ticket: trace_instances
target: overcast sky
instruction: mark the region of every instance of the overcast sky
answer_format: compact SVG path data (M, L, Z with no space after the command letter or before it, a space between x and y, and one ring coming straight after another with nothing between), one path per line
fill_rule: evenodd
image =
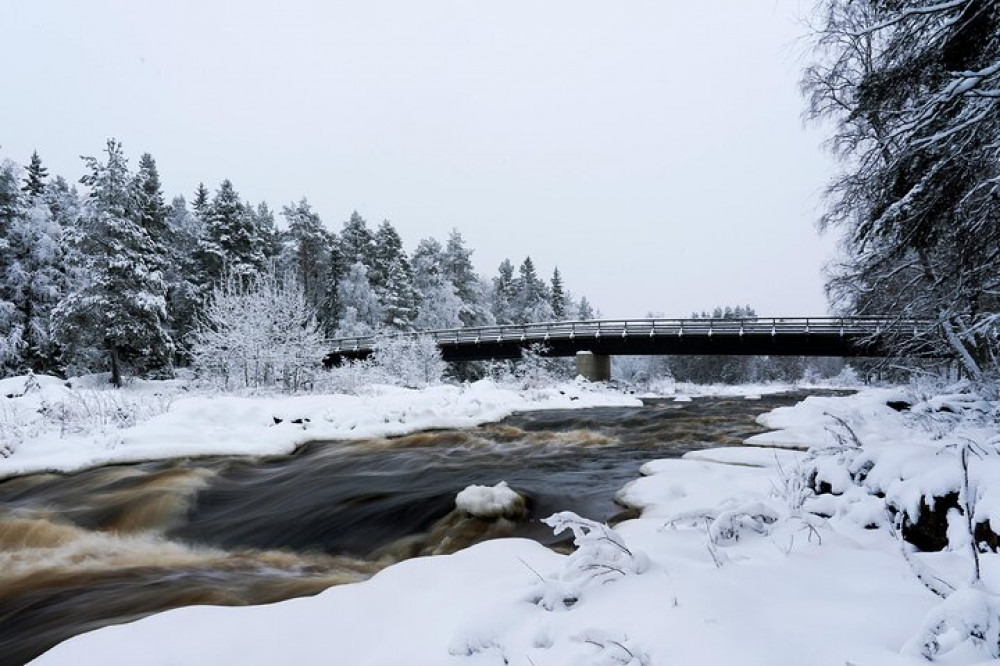
M355 208L373 224L391 218L411 249L425 235L444 238L456 226L474 249L477 268L491 275L502 258L531 256L547 276L557 263L571 289L588 295L606 316L641 316L652 310L676 317L720 304L751 303L763 314L825 314L821 269L833 255L833 239L819 238L813 225L833 162L820 148L821 133L802 127L797 81L803 63L800 20L809 0L602 0L428 0L171 2L0 0L0 62L5 63L0 108L0 154L24 163L36 148L51 170L76 180L82 173L79 154L98 154L108 136L121 139L134 164L144 150L155 155L167 194L190 194L201 180L212 189L229 177L244 198L280 206L305 195L335 231Z

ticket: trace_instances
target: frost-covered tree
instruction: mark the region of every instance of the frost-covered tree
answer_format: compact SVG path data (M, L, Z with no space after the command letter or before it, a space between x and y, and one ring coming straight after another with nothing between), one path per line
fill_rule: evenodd
M48 169L43 166L41 159L36 151L32 153L29 165L26 169L26 175L21 189L29 200L41 197L45 190L48 173Z
M166 286L161 269L165 260L161 245L154 240L139 218L135 181L128 168L120 143L109 139L103 160L93 157L83 158L88 172L81 181L90 191L79 223L70 232L70 258L80 270L83 279L55 310L57 340L73 360L89 365L96 350L101 353L114 385L121 386L123 370L128 367L140 372L160 371L169 368L174 346L169 330L166 308Z
M417 296L413 284L412 268L397 231L388 220L384 220L375 234L375 247L374 262L371 275L373 285L379 298L383 311L383 324L397 330L410 330L416 314Z
M177 196L168 207L166 215L167 237L167 265L163 275L167 285L167 306L170 317L172 335L177 347L177 360L181 363L187 363L190 359L187 342L196 324L196 318L207 294L208 286L199 282L200 273L197 260L199 247L205 232L204 222L198 215L189 210L184 196Z
M957 356L970 377L981 380L991 366L996 372L1000 347L1000 145L1000 4L995 0L963 0L928 2L921 0L824 0L819 6L819 22L814 33L815 61L805 72L803 83L811 118L837 123L830 144L845 165L828 190L829 203L820 225L843 231L845 257L834 269L828 289L838 307L845 312L927 318L918 345L931 342Z
M440 383L447 365L443 359L439 348L433 338L424 335L404 336L381 337L376 343L373 358L374 366L385 373L387 382L414 388L419 388Z
M343 313L336 332L337 337L346 337L368 335L377 331L381 326L383 315L377 294L371 285L368 276L368 268L360 261L356 261L338 283L339 301Z
M290 254L292 269L305 295L307 301L318 313L326 299L329 280L331 238L320 217L312 208L305 197L297 203L288 205L283 208L282 213L288 224L288 250Z
M565 319L569 308L569 300L564 288L562 277L558 268L559 267L555 267L551 281L550 298L550 303L554 319L559 320Z
M516 294L515 281L515 269L510 259L504 259L499 266L497 275L493 280L491 296L491 309L497 324L505 325L514 323L512 308Z
M339 240L340 252L346 265L349 266L361 261L370 271L375 263L375 241L374 236L367 224L366 220L355 210L343 227Z
M326 347L311 309L301 288L291 276L281 279L269 272L250 276L226 276L212 290L197 329L193 336L192 354L195 368L202 377L215 379L227 386L257 387L280 381L287 390L296 390L318 370Z
M16 345L20 368L49 373L57 371L58 352L51 335L51 313L63 297L66 285L64 266L62 230L41 195L26 200L28 207L10 223L6 237L6 247L0 267L0 282L5 300L13 306L12 329L13 336L10 342Z
M444 270L444 251L440 243L432 238L426 238L419 243L413 257L414 284L420 298L417 318L414 323L418 330L429 330L461 327L462 323L460 316L463 304L456 291L455 287L446 276Z
M9 260L9 235L11 227L20 213L20 192L18 188L20 168L12 161L4 158L0 163L0 266L6 265ZM16 307L12 301L9 290L4 282L0 282L0 368L14 368L21 365L21 357L23 329L19 324Z
M225 179L206 210L206 233L199 252L202 267L205 274L203 283L215 283L225 274L240 276L250 276L262 270L266 262L264 245L253 215L241 201L230 180Z
M530 257L526 257L519 268L518 276L515 282L515 295L513 305L515 323L523 323L551 321L553 317L553 312L550 302L550 296L547 286L538 276L533 262Z
M203 183L199 183L192 200L191 207L193 212L201 221L203 226L207 225L210 203L210 193L208 189Z
M466 247L464 239L457 229L453 229L450 234L443 254L442 265L444 276L451 281L462 304L460 318L463 326L477 326L488 325L494 321L478 275L475 271L471 258L474 251Z

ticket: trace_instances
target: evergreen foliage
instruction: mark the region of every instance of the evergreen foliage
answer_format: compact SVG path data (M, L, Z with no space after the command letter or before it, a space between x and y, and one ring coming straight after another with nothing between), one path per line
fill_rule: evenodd
M222 351L221 342L207 343L209 332L222 330L204 318L218 316L220 303L246 303L275 294L299 312L294 295L299 293L319 332L348 336L544 320L578 308L555 271L552 290L527 258L517 276L512 262L504 260L495 279L480 277L472 262L473 252L456 229L444 245L431 237L420 241L411 259L396 228L386 219L374 233L357 210L351 214L339 236L328 230L305 198L281 209L285 226L279 230L269 205L244 203L230 180L223 180L214 195L200 182L190 204L180 195L167 204L155 158L149 153L142 154L133 173L119 143L112 138L101 158L84 157L83 197L62 176L51 177L36 153L25 169L10 160L0 160L0 375L32 371L57 374L109 371L114 384L120 384L127 373L156 376L170 373L173 367L192 364L209 374L207 350Z

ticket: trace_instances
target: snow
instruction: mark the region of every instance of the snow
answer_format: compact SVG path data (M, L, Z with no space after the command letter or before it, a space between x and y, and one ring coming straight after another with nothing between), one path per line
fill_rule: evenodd
M413 559L388 568L364 582L332 588L314 597L248 608L189 607L79 636L61 644L37 660L39 666L143 664L350 664L355 665L610 664L918 665L934 651L949 664L990 664L991 649L977 645L978 635L994 639L1000 632L997 597L985 587L1000 580L998 556L983 554L983 584L958 586L944 603L917 580L915 568L927 568L955 581L968 565L963 548L903 557L895 537L884 526L887 502L913 489L938 490L955 481L953 471L934 478L933 470L942 468L941 446L955 436L984 438L990 429L968 409L946 430L933 403L898 391L878 389L844 397L811 399L763 415L759 421L782 430L776 440L810 446L809 452L758 446L731 447L692 452L680 459L651 460L618 495L619 501L642 510L642 516L611 529L564 512L547 521L553 528L573 531L577 550L566 556L522 539L495 539L451 555ZM815 496L800 484L809 468L820 461L846 474L844 494ZM462 491L474 505L510 498L514 491L503 485ZM853 476L860 461L874 462L864 483ZM909 413L896 412L885 402L900 399L913 405ZM869 492L871 488L887 489L886 498ZM991 467L974 479L986 479Z
M511 489L506 482L501 481L494 486L471 485L459 492L456 498L456 508L476 517L485 518L511 517L523 513L525 509L525 501L523 497Z
M615 391L581 382L570 382L547 388L517 391L486 380L462 386L440 385L417 390L388 386L372 386L364 395L228 396L205 394L189 395L175 383L140 382L121 391L88 388L70 389L60 379L39 377L40 389L16 398L0 397L0 437L6 432L4 424L12 426L13 453L0 460L0 478L45 471L67 472L100 465L179 457L222 455L284 455L309 442L396 436L431 428L465 428L502 419L515 412L544 409L580 409L597 406L640 406L642 401ZM23 393L23 378L3 380L3 395ZM50 416L54 410L66 410L66 424ZM85 380L69 382L91 388L96 382Z

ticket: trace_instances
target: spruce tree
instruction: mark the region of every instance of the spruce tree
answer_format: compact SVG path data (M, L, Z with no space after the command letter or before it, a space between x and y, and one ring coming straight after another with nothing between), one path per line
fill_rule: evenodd
M330 236L318 215L304 197L296 204L289 204L283 208L282 213L289 225L288 234L291 256L291 267L304 293L307 303L318 312L322 310L329 282L330 260L329 252Z
M514 323L512 308L515 296L515 269L510 259L504 259L498 267L498 275L493 279L492 300L491 308L497 324L506 325Z
M414 285L419 296L418 312L414 323L418 329L425 330L455 328L462 325L460 316L462 309L462 300L458 297L455 287L445 274L443 266L444 262L444 251L439 242L431 237L419 243L413 257Z
M257 227L253 214L241 201L230 180L226 179L222 182L207 211L206 234L200 249L201 263L206 274L206 282L214 284L226 273L236 277L248 277L260 272L266 262L261 233Z
M344 262L349 266L357 262L363 263L370 271L374 267L375 243L374 237L365 220L358 212L354 211L343 227L340 237L340 249Z
M43 166L37 151L32 154L30 163L26 170L27 174L21 189L25 193L29 200L39 197L44 193L46 185L45 181L48 176L48 170Z
M194 196L191 206L194 214L200 218L204 224L207 222L208 214L210 203L210 192L203 183L199 183Z
M457 229L453 229L446 245L443 257L443 266L444 274L452 283L462 303L461 320L464 326L477 326L493 323L487 306L480 279L476 273L471 260L472 251L466 247L463 237Z
M103 161L93 157L83 158L89 173L80 181L90 189L81 224L73 230L72 258L85 278L56 309L56 331L62 345L80 360L93 348L103 350L114 386L121 386L124 367L130 367L140 372L162 371L169 368L174 346L168 328L165 294L166 286L160 269L166 259L158 253L163 250L143 224L137 203L140 197L119 143L109 139Z
M565 318L567 307L567 300L560 272L557 266L554 270L551 282L550 298L551 300L551 307L553 315L556 320L561 320Z
M538 278L534 264L530 257L526 257L519 269L519 274L515 284L516 290L514 301L514 313L515 323L527 323L547 321L552 319L553 314L549 299L548 289L542 280Z
M177 196L167 208L167 250L168 264L165 271L168 311L170 315L172 336L176 343L177 362L184 365L190 361L190 337L197 325L197 317L202 306L204 297L209 287L199 283L198 251L204 232L204 223L197 215L188 210L186 201L183 196Z
M417 298L413 284L412 267L397 232L389 220L384 220L376 232L374 260L371 275L372 282L381 303L384 315L383 322L386 326L399 330L410 330L416 313Z

